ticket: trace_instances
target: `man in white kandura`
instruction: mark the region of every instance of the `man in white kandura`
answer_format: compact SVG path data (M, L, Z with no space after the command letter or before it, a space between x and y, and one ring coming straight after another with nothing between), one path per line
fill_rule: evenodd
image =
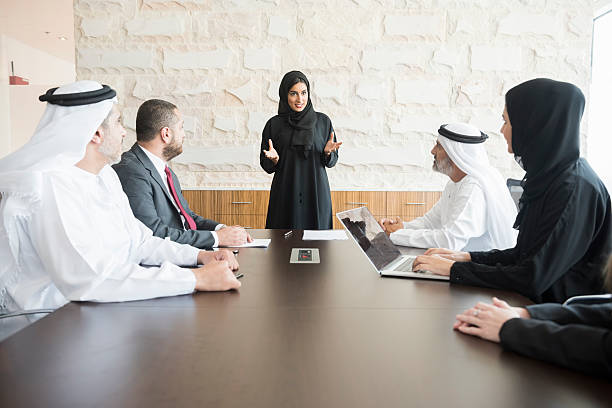
M21 309L57 308L73 300L106 302L134 300L191 293L195 290L229 290L241 286L231 270L239 266L232 253L227 251L209 252L152 236L152 232L133 216L127 198L115 173L108 164L119 161L122 141L125 133L116 104L115 91L94 81L80 81L47 91L39 100L49 102L32 139L23 147L0 161L0 280L0 303L5 312ZM176 265L194 267L188 269Z
M450 180L445 187L439 200L425 215L409 222L402 222L400 218L380 220L380 224L389 235L392 242L399 245L423 248L446 248L463 251L483 251L495 248L509 248L515 245L517 233L512 227L517 214L516 207L500 173L490 165L482 143L489 137L473 126L462 123L453 123L440 126L437 142L431 152L434 157L433 169L448 176Z

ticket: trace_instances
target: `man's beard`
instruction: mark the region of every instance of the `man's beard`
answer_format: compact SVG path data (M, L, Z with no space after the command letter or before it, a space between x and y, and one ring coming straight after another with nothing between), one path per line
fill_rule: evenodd
M113 165L119 163L121 159L121 145L117 149L110 143L109 139L104 139L98 148L98 151L106 157L109 165Z
M450 175L452 168L452 164L449 158L447 157L441 160L438 160L434 158L434 162L432 166L432 169L437 172L450 176Z
M164 147L162 153L165 161L169 161L175 157L182 153L182 144L176 143L174 141L174 136L173 139L171 143L165 146Z

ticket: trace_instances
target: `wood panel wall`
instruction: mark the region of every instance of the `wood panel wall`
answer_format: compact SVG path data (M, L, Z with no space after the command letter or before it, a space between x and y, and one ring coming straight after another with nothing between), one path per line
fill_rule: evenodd
M184 190L183 193L193 211L202 216L229 225L241 225L246 228L261 229L265 228L265 223L269 197L269 191L265 190ZM376 218L400 216L406 222L422 215L430 209L440 197L441 192L372 191L331 191L333 211L334 215L338 212L362 206L367 206ZM334 228L339 229L343 228L334 216Z

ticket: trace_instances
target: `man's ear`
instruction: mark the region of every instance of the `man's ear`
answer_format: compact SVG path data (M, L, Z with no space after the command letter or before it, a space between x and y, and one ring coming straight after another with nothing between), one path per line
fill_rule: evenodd
M100 127L95 133L92 137L91 142L95 144L101 144L104 138L104 132L102 128Z
M163 127L160 131L160 136L164 144L168 144L171 142L172 136L169 127Z

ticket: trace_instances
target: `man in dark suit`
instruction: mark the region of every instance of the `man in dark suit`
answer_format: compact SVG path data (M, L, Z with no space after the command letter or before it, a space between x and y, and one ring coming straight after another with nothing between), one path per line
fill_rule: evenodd
M163 238L168 237L174 241L200 248L241 245L252 240L243 227L235 226L229 227L195 214L190 208L182 193L177 177L167 165L168 161L182 153L182 146L185 135L181 113L174 104L162 100L152 99L143 103L138 110L136 121L137 142L122 155L121 161L113 166L120 179L123 189L129 200L134 216L152 230L154 235Z

